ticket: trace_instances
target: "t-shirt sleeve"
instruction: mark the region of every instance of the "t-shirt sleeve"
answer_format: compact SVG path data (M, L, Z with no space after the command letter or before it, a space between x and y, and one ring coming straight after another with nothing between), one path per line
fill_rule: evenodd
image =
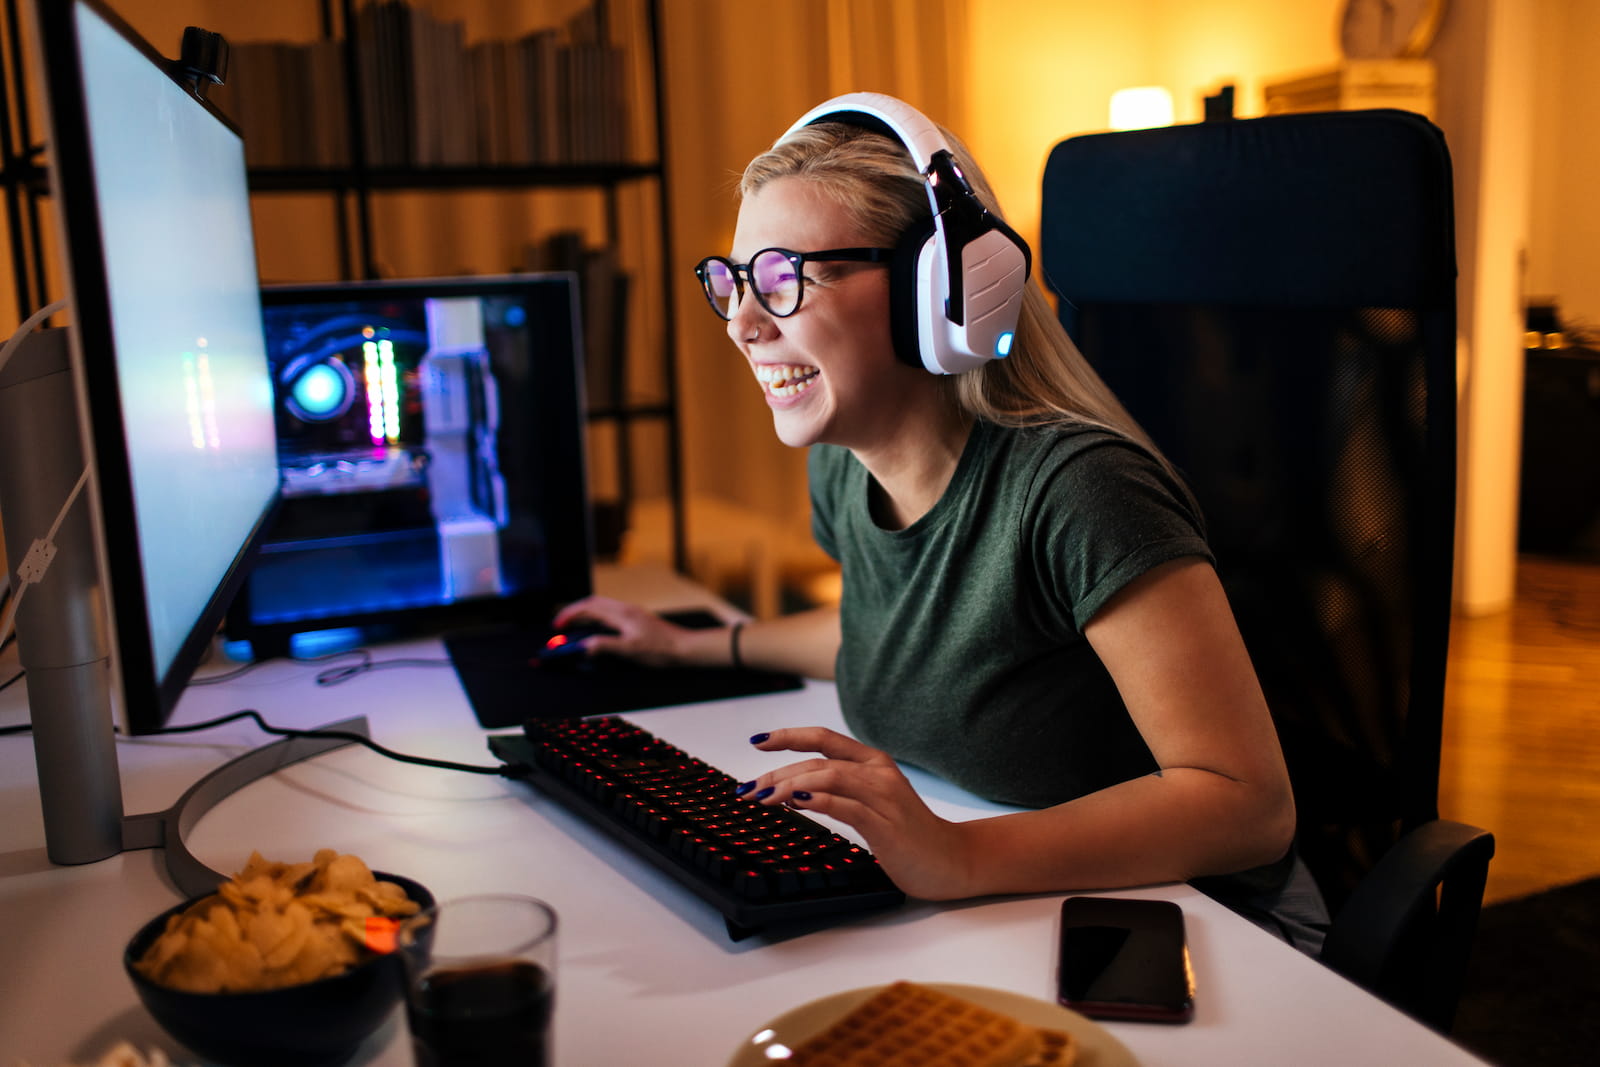
M1214 563L1197 504L1182 483L1151 455L1133 442L1107 437L1085 447L1079 442L1058 447L1041 467L1029 499L1031 514L1023 529L1030 531L1034 565L1053 607L1080 631L1115 594L1157 565L1191 555Z

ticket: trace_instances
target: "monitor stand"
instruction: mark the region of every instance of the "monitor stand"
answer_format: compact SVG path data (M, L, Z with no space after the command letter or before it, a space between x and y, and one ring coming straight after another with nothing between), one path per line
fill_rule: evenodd
M125 816L112 714L113 668L107 638L110 617L90 508L96 506L93 492L68 507L53 539L57 550L48 570L17 607L17 641L27 689L48 858L54 863L69 865L99 861L128 849L161 847L170 880L187 898L211 892L226 877L204 865L188 851L184 838L198 818L228 794L288 764L352 742L341 739L291 738L248 752L202 778L165 812ZM25 561L35 538L43 538L74 491L86 465L67 328L38 330L24 339L0 371L0 504L5 518L6 558L13 567ZM365 718L358 717L328 727L368 736Z
M168 877L187 899L213 892L228 877L203 864L187 847L186 837L199 818L227 796L289 764L353 743L349 739L286 738L246 752L207 774L188 789L171 808L161 812L121 817L120 851L148 848L162 848ZM317 729L370 736L367 718L358 715Z

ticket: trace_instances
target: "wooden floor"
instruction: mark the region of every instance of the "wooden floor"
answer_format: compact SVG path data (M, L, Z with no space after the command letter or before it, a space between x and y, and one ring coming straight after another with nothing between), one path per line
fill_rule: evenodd
M1519 562L1516 601L1511 611L1496 616L1455 619L1452 626L1441 768L1440 815L1489 829L1496 836L1496 854L1490 869L1485 901L1493 902L1600 873L1600 565L1526 557Z

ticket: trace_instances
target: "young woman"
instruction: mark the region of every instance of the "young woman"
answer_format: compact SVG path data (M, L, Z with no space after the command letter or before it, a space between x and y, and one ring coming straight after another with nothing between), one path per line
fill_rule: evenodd
M927 899L1117 887L1189 879L1310 951L1327 916L1292 848L1295 808L1275 729L1204 540L1202 519L1189 492L1075 349L1036 284L1027 285L1011 354L959 375L935 375L894 354L888 251L931 218L926 182L903 142L855 123L823 121L793 130L746 168L732 255L705 259L698 272L788 446L808 448L814 535L843 568L841 604L719 631L682 630L633 605L596 597L568 606L555 622L599 621L618 633L589 639L589 650L660 664L747 664L835 680L850 737L816 726L773 727L751 739L760 749L811 754L739 787L753 801L826 813L854 827L903 891ZM911 788L896 761L921 766L977 794L1030 810L956 824L934 815ZM961 170L985 205L995 200L966 150L945 133Z

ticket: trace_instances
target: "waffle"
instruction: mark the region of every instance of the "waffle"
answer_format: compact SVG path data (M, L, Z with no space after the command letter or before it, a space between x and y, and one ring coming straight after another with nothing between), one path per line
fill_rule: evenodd
M1027 1062L1027 1067L1070 1067L1078 1061L1078 1047L1076 1039L1070 1032L1041 1029L1038 1032L1041 1038L1042 1046L1039 1054Z
M1049 1042L1042 1032L1009 1016L915 983L900 980L875 994L834 1025L799 1046L790 1061L796 1067L896 1067L913 1064L923 1067L1068 1067L1075 1055L1070 1035L1051 1033Z

